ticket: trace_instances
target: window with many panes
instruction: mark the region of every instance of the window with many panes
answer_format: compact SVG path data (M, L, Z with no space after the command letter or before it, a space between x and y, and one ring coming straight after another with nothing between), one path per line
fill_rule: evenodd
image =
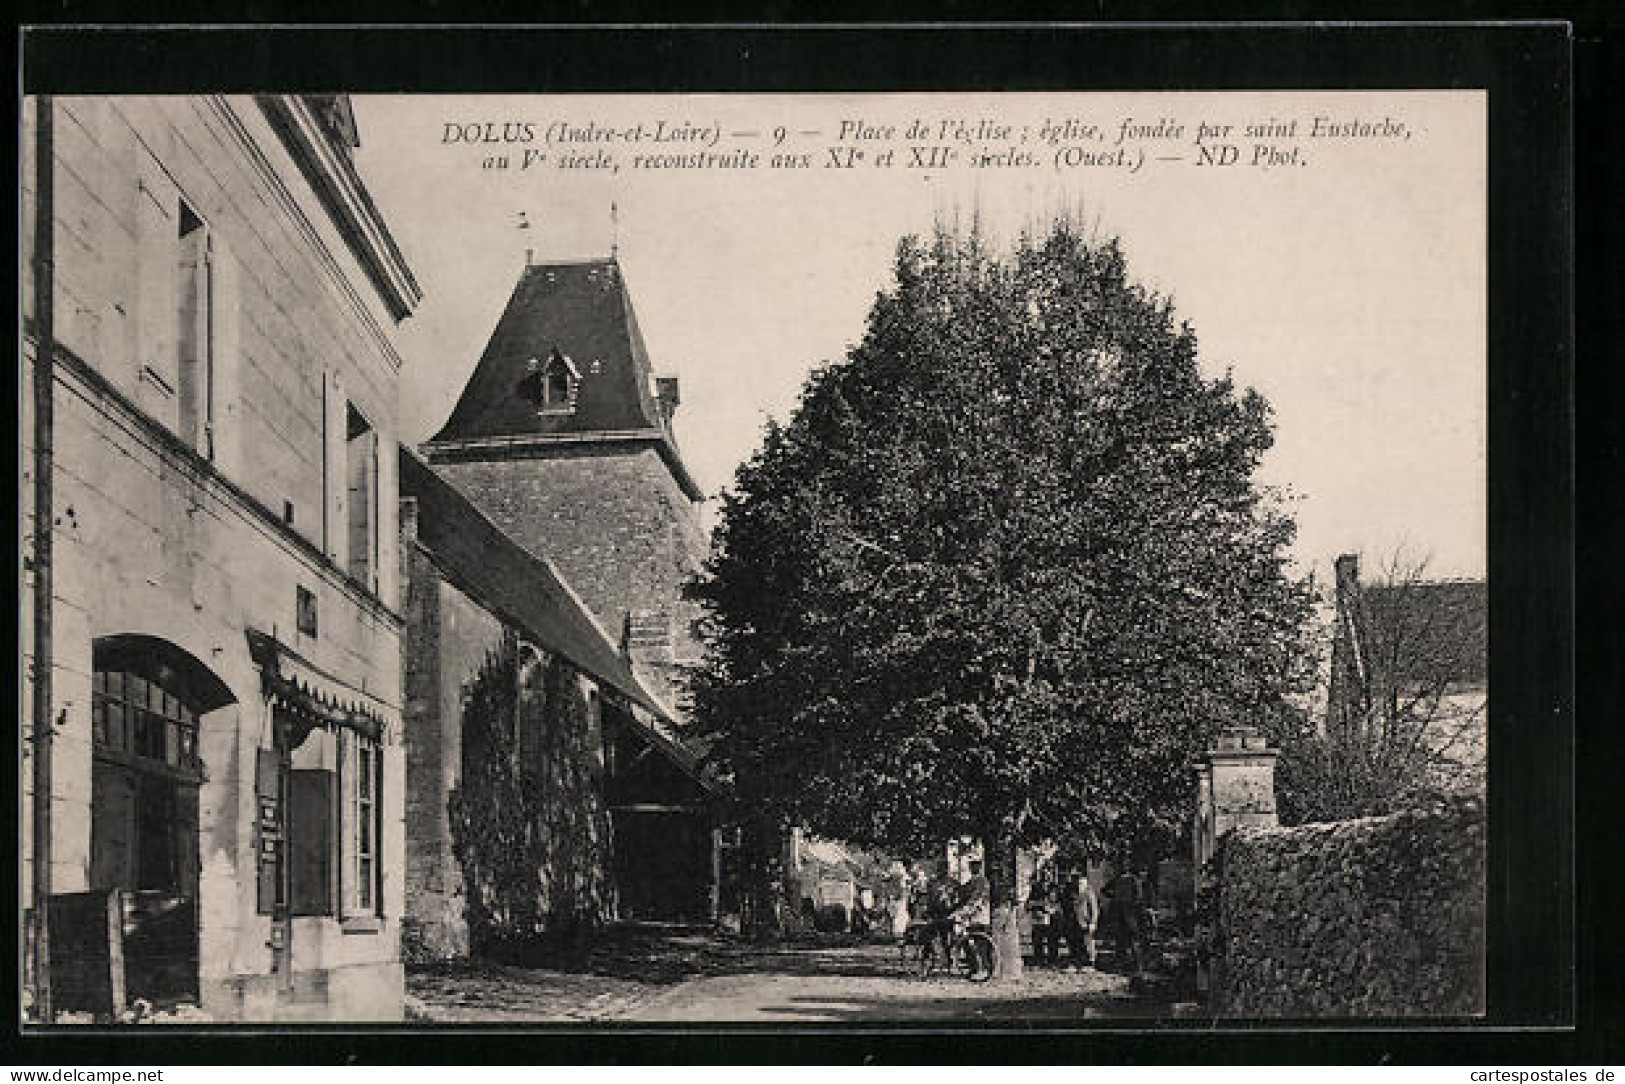
M356 906L362 910L372 910L374 905L374 890L376 841L373 827L376 815L376 790L375 786L377 755L376 747L369 742L359 742L358 754L355 821L357 833L356 890Z
M371 916L379 913L381 876L380 859L380 807L382 776L382 750L377 740L346 730L344 738L346 750L343 786L345 794L345 822L343 826L346 875L344 879L344 910L347 916Z
M195 714L174 690L134 672L97 670L94 675L92 703L93 743L98 752L136 761L143 767L154 768L194 781L201 773L197 744L198 722Z

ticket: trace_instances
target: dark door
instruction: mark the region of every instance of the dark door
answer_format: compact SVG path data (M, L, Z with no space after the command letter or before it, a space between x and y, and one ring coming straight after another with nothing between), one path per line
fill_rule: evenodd
M158 1003L198 998L198 950L199 788L202 777L196 742L197 715L171 684L133 669L97 669L94 683L90 877L92 890L118 890L121 902L125 988L128 998Z
M698 813L683 811L645 811L621 809L615 812L615 849L617 880L622 918L641 921L704 921L709 917L712 856L709 827Z
M91 859L92 889L119 889L123 908L123 954L127 997L157 1003L196 999L198 954L197 926L198 786L194 783L97 758L93 761Z

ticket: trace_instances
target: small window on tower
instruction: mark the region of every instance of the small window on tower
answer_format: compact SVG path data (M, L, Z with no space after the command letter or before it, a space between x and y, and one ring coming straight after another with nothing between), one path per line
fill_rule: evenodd
M527 364L527 376L519 383L519 394L531 403L539 414L566 414L574 412L581 374L570 358L555 348L545 362L537 358L531 358Z
M556 361L550 361L547 371L545 393L547 404L552 405L569 402L572 382L569 371Z

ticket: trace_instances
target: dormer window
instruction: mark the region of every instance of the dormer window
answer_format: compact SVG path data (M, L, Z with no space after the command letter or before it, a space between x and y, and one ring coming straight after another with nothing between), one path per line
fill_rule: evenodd
M581 375L571 359L555 347L546 360L531 358L527 363L527 375L520 385L520 394L533 404L538 414L545 415L574 413Z

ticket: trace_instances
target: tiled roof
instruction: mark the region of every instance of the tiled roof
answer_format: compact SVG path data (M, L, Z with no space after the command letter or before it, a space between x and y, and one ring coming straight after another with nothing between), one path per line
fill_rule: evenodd
M611 258L526 266L475 370L445 425L432 440L443 441L541 434L595 433L652 430L671 439L651 389L651 364L618 262ZM572 360L582 376L574 411L567 414L541 414L521 392L533 359L545 363L555 349Z
M1365 586L1358 595L1364 612L1360 621L1367 659L1402 683L1446 679L1453 685L1482 685L1486 679L1487 649L1487 583L1464 580Z

